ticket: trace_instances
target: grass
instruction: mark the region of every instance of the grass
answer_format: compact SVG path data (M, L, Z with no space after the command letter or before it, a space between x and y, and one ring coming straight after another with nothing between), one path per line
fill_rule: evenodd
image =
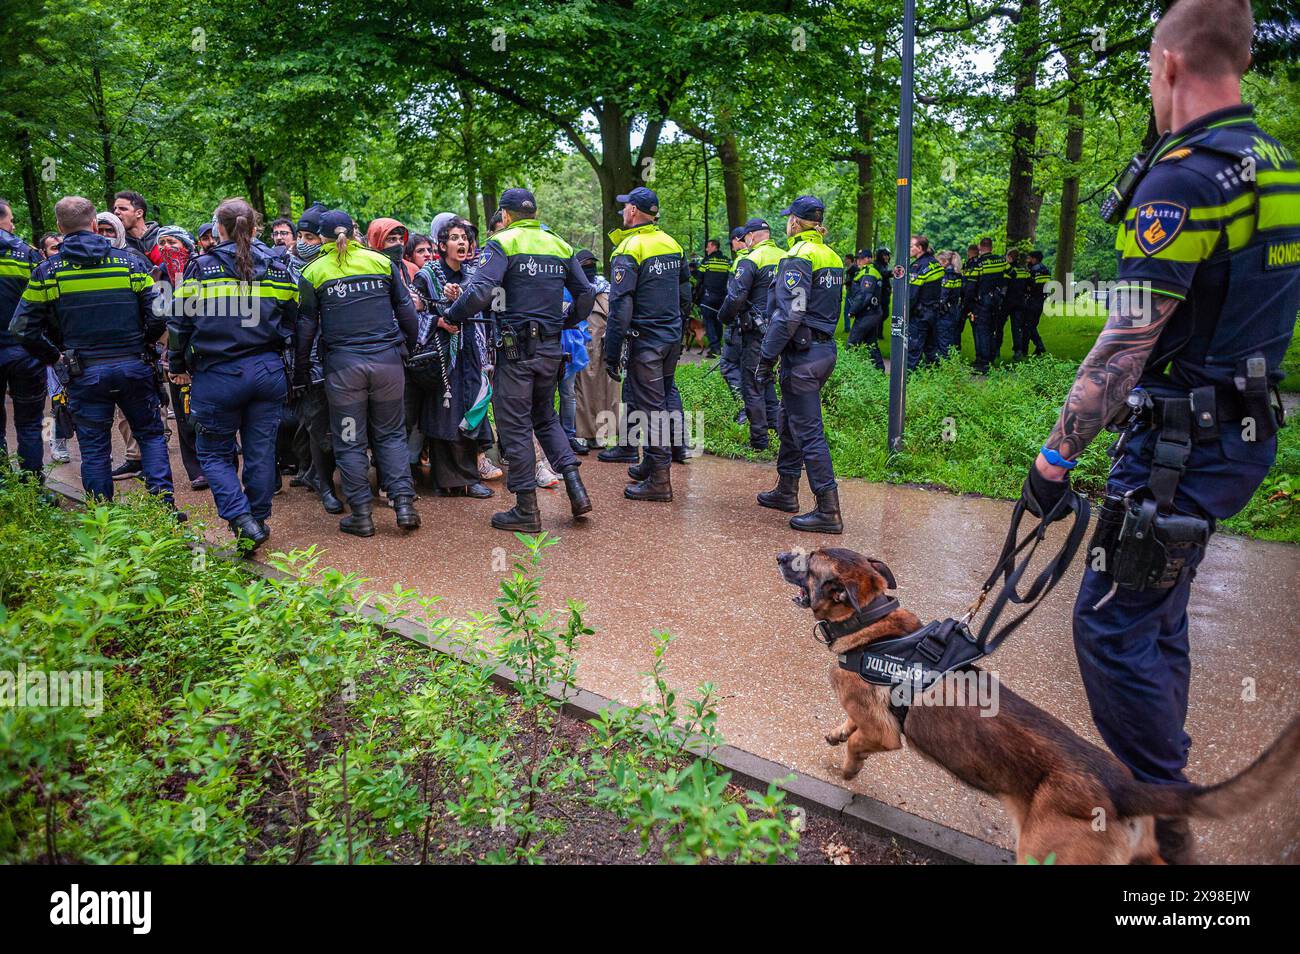
M1052 425L1075 376L1076 362L1051 356L995 367L985 379L973 378L965 361L954 360L909 376L907 398L906 450L894 455L887 451L888 378L874 368L863 349L841 349L835 372L823 392L824 421L837 475L883 482L916 484L1006 499L1018 498L1024 476ZM1277 461L1265 483L1242 513L1224 523L1223 529L1264 539L1300 542L1300 428L1292 426L1282 430ZM734 423L738 405L720 376L707 365L679 366L677 378L686 409L702 413L705 449L722 456L774 462L777 449L759 453L747 447L748 429ZM1116 437L1106 432L1088 448L1073 476L1075 486L1096 496L1102 492L1110 462L1106 450ZM1074 332L1061 328L1061 341Z

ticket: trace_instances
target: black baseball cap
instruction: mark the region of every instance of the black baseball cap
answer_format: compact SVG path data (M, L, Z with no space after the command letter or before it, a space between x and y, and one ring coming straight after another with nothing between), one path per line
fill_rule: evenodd
M731 230L730 234L730 238L735 241L742 240L745 234L744 226L739 226Z
M208 221L199 226L196 234L198 238L202 238L204 236L213 232L213 226L211 221Z
M523 188L512 188L504 191L501 195L498 205L498 209L516 212L535 213L537 209L536 199L532 192Z
M823 203L814 196L806 195L799 197L792 202L789 207L781 211L780 215L793 215L799 218L820 223L823 219L825 207Z
M873 254L869 248L862 248L857 251L856 256L858 258L871 258Z
M659 215L659 201L655 192L645 187L636 187L627 194L616 196L616 201L621 204L629 202L642 211L652 215Z
M340 229L351 238L355 232L355 224L352 218L345 212L341 210L330 210L323 213L320 220L320 229L318 234L322 235L328 241L334 240Z
M316 202L304 210L297 224L297 230L320 234L321 228L321 218L328 210L324 204Z
M756 231L766 230L770 231L770 224L765 220L759 217L749 218L739 230L742 236L744 236Z

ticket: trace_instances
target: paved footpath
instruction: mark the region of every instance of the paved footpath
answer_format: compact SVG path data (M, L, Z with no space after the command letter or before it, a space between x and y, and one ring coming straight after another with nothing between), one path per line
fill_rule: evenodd
M571 597L586 602L588 623L597 631L580 649L579 682L586 689L631 702L641 696L655 629L677 637L669 656L672 683L685 691L708 680L721 690L719 729L732 744L998 845L1011 847L1014 837L1010 820L996 801L961 785L912 751L873 755L856 782L840 783L822 734L842 718L827 681L829 654L812 638L810 616L790 603L793 590L778 579L774 555L793 546L843 545L887 561L898 578L900 600L924 620L958 614L969 604L999 551L1011 510L1009 502L858 481L841 484L846 530L842 537L812 537L789 530L785 515L757 507L753 496L773 483L773 468L705 456L672 470L676 500L668 505L623 500L624 467L594 461L582 467L596 510L581 523L570 519L562 489L540 492L544 528L562 540L545 558L545 592L555 608ZM1216 535L1199 575L1192 606L1193 674L1188 722L1194 742L1188 773L1194 781L1217 782L1250 763L1300 707L1300 625L1297 621L1300 547ZM322 545L327 563L366 575L380 591L399 583L442 598L448 615L490 610L501 574L499 548L517 549L517 540L488 526L489 516L506 498L500 491L494 500L422 498L423 529L403 537L388 510L377 513L378 535L366 541L344 536L308 490L287 488L275 501L272 544L277 549ZM1069 623L1078 566L993 659L1004 683L1097 743L1075 663ZM1300 862L1300 801L1293 790L1237 820L1196 823L1203 860L1217 862ZM191 493L182 479L179 500L188 509L211 512L211 495ZM57 476L77 486L75 460ZM1254 701L1243 699L1247 680L1254 680ZM184 474L173 446L173 472ZM228 540L222 524L213 539Z

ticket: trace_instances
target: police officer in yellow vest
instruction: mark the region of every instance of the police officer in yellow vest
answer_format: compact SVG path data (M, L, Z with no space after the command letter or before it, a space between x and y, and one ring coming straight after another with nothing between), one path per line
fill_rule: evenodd
M624 228L610 234L615 247L611 262L611 289L605 341L606 372L616 379L621 378L616 362L626 339L626 373L634 385L636 408L629 413L629 428L638 416L647 439L641 464L629 470L633 480L625 489L625 497L635 500L672 501L670 473L673 445L684 440L684 422L680 397L674 383L675 368L681 351L682 317L690 312L691 291L686 258L679 244L656 224L659 211L658 197L651 189L640 187L616 198L622 204Z
M769 445L769 431L779 430L779 406L773 381L769 378L764 386L759 385L757 379L762 344L771 316L770 290L777 266L786 253L771 239L769 223L760 218L750 218L741 229L746 245L746 254L738 256L726 297L719 312L719 318L738 337L743 383L742 397L750 434L750 446L756 450L766 450Z
M791 245L778 264L774 277L772 318L762 343L758 379L761 386L769 380L776 361L780 358L781 416L777 487L757 496L761 506L793 513L799 510L798 491L800 473L806 468L817 505L811 512L791 518L790 524L795 530L840 534L843 527L835 478L822 420L820 391L836 365L835 331L838 323L844 279L842 258L824 243L824 204L814 196L801 196L780 214L788 216L786 229Z
M498 203L504 227L491 236L476 259L473 278L465 290L450 284L443 293L456 297L444 320L454 326L484 310L497 314L496 359L492 401L494 417L508 470L507 488L516 495L516 507L492 516L493 528L537 534L542 528L536 493L536 460L532 440L534 432L552 468L563 475L572 513L576 517L592 511L591 501L579 475L579 464L555 410L555 396L563 354L561 331L588 319L595 295L572 248L538 221L536 199L528 189L512 188L503 192ZM565 288L574 300L566 317L562 307Z
M1182 785L1191 740L1185 730L1191 669L1188 608L1192 584L1214 526L1244 508L1275 460L1282 415L1277 386L1300 306L1300 173L1292 151L1260 129L1241 97L1241 79L1251 60L1252 12L1248 0L1178 0L1155 27L1149 60L1154 119L1164 136L1123 175L1103 210L1119 226L1119 281L1105 326L1085 359L1058 421L1030 469L1023 495L1032 512L1056 515L1079 457L1104 426L1123 431L1074 611L1074 641L1081 674L1101 738L1141 782ZM1193 840L1185 818L1157 818L1155 832L1162 860L1173 863L1193 860Z

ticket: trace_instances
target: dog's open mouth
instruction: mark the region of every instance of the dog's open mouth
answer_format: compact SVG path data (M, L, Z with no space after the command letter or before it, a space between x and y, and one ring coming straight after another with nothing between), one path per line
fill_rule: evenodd
M801 553L785 552L778 555L777 559L779 570L784 581L799 589L799 594L791 599L795 605L805 609L811 607L811 598L806 583L806 573L803 566L797 565L796 559L801 563L807 557Z
M801 585L799 588L799 593L795 596L791 598L793 603L800 608L811 608L811 602L810 595L806 587Z

